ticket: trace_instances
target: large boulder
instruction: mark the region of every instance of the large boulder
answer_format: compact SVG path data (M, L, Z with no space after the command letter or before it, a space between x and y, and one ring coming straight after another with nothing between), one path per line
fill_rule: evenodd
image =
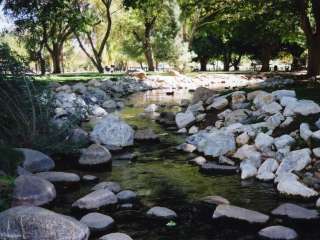
M115 194L107 189L100 189L88 194L82 198L81 198L72 204L72 207L87 210L97 209L103 207L108 207L117 204L118 200Z
M221 131L216 131L214 132L205 134L203 139L197 145L197 147L198 151L202 152L206 155L208 155L214 157L218 157L218 156L227 154L227 153L235 151L236 149L235 137L232 133Z
M183 112L177 113L177 114L175 118L176 124L177 125L179 129L187 127L193 123L196 119L192 112L188 111L184 113Z
M272 214L277 216L286 217L295 220L318 220L319 218L319 212L318 214L317 210L312 210L301 207L295 204L287 203L283 203L285 204L282 204L278 207L272 211Z
M23 164L23 168L33 173L38 172L48 171L54 168L55 164L53 160L48 156L38 151L30 149L22 148L18 148L17 150L22 152L24 156Z
M98 123L90 134L91 138L94 142L99 143L106 145L110 149L118 149L124 147L133 145L134 139L134 131L128 124L123 121L117 116L110 114L103 119Z
M227 218L228 219L236 220L252 224L262 224L266 223L269 219L269 216L266 215L258 212L243 208L227 204L221 204L223 205L218 205L213 214L213 219Z
M111 155L108 149L102 146L97 144L92 144L94 145L89 146L89 148L83 149L81 151L81 155L79 159L79 164L84 165L92 166L102 164L106 164L111 162Z
M42 208L30 206L18 206L20 207L15 207L0 213L0 238L7 240L11 239L18 240L29 239L40 240L47 240L51 239L58 240L87 240L89 236L89 230L87 226L68 216L61 215Z
M48 181L40 177L32 175L22 175L15 179L13 194L12 199L13 197L12 204L13 206L22 205L30 205L39 206L47 204L56 198L56 191L54 185Z
M299 114L304 116L308 116L308 115L320 113L320 106L316 103L314 101L308 100L300 100L296 102L296 103L292 109L294 113Z
M264 228L258 232L259 236L265 239L278 240L294 240L298 238L298 235L296 231L290 228L282 226L276 225L278 226L272 226Z

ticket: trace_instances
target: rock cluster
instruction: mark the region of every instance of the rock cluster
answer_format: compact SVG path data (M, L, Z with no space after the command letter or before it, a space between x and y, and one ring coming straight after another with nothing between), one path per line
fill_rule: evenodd
M187 128L184 132L189 132L190 136L186 139L185 148L179 147L183 150L192 149L192 153L196 151L205 157L192 160L203 170L219 170L226 173L230 172L230 167L238 163L241 173L241 178L245 179L254 177L262 181L275 181L279 192L285 195L308 198L317 196L320 188L320 173L318 148L320 141L320 131L314 119L320 119L320 105L310 100L298 100L294 90L278 90L270 93L260 90L248 93L241 91L220 95L213 93L209 97L208 92L200 89L195 92L197 99L202 99L186 107L184 111L177 114L175 119L178 129ZM201 114L207 115L202 121L195 120ZM205 92L205 98L199 97L199 92ZM212 158L215 162L208 162L205 158ZM198 129L190 134L190 129ZM303 122L310 118L310 123Z

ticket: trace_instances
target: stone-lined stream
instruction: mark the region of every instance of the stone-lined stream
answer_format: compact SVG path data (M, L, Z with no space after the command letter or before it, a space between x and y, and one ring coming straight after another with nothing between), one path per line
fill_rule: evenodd
M136 240L202 240L235 239L257 239L256 233L259 228L245 228L231 223L222 225L214 223L210 218L213 212L200 206L198 199L210 195L219 195L228 199L232 204L261 212L267 214L285 200L280 198L274 188L273 183L264 183L256 180L242 181L239 175L205 175L199 172L198 167L188 164L188 160L196 155L176 150L176 146L185 141L185 136L179 135L174 131L168 130L151 120L147 119L142 119L138 116L149 103L163 104L175 111L181 99L190 98L190 93L186 91L180 91L171 96L166 95L165 91L155 91L142 92L132 95L128 100L131 106L124 109L119 113L125 121L140 128L147 127L152 128L160 137L160 142L152 142L136 143L134 147L125 149L125 153L134 153L136 156L134 160L113 160L111 171L106 169L98 172L86 171L71 168L66 164L59 166L60 170L79 173L80 175L91 174L99 177L100 181L115 181L120 183L123 189L130 189L137 192L141 203L136 210L119 210L112 213L105 212L115 219L117 231L126 233ZM55 202L54 210L69 215L73 215L70 205L79 198L85 195L94 184L82 184L80 188L60 194ZM179 217L176 226L169 227L165 224L153 223L145 217L146 210L155 205L167 207L176 211ZM319 230L315 227L305 228L308 226L294 226L302 239L320 239ZM304 206L312 206L313 202L298 203ZM280 223L278 219L272 218L271 223ZM93 235L92 239L96 239Z

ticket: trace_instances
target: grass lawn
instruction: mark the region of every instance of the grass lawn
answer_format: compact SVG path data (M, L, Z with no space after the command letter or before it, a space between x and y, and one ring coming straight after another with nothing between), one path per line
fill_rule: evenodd
M108 78L124 76L124 73L113 73L111 74L107 73L103 74L94 72L86 72L84 73L76 73L56 74L51 74L43 76L36 76L35 79L41 81L45 81L50 82L54 81L55 82L69 82L88 81L94 79L95 79L99 80Z

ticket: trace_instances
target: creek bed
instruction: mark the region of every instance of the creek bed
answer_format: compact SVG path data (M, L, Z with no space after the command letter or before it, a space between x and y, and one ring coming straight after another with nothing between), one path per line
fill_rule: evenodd
M137 192L141 203L136 210L120 210L112 213L104 212L114 217L118 231L126 233L136 240L207 240L230 239L257 239L257 232L260 228L247 227L231 224L215 224L211 219L213 211L202 210L198 200L203 197L210 195L219 195L226 198L234 205L262 212L268 214L281 203L288 202L284 199L280 198L274 187L273 183L264 183L253 179L248 181L241 181L239 174L229 176L219 175L205 175L199 172L198 167L190 165L187 160L195 156L195 155L176 150L176 146L184 142L185 136L178 135L173 131L167 130L153 121L139 118L139 113L143 112L144 107L151 103L164 104L173 111L182 98L189 98L191 94L187 91L178 91L172 96L167 95L164 90L157 90L134 94L128 100L131 106L126 108L119 113L125 121L140 128L145 127L151 128L161 137L159 142L136 143L133 147L124 150L126 152L136 154L135 161L125 160L113 160L112 170L93 172L67 168L62 170L79 173L80 175L91 174L99 177L101 181L114 181L119 182L123 189L130 189ZM155 205L167 207L176 211L179 217L175 226L169 227L164 224L150 222L145 216L147 209ZM72 215L70 207L73 202L87 193L93 185L85 184L78 189L67 191L59 196L53 207L55 211ZM297 231L302 239L320 239L320 231L313 226L293 226ZM315 202L298 202L301 206L311 207ZM281 224L279 219L272 218L271 223ZM90 239L97 239L95 236Z

